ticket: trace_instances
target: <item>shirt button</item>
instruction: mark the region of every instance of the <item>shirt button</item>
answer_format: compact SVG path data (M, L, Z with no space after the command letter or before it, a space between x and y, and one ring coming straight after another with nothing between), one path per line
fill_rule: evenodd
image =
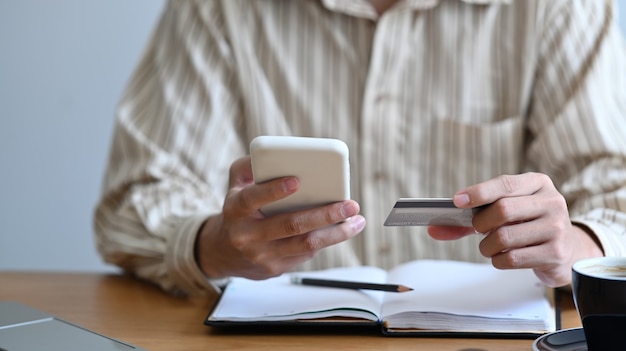
M385 181L388 179L387 174L383 171L376 171L374 174L374 180L377 181Z
M391 95L386 93L380 93L374 98L375 104L378 104L385 103L391 99Z
M389 245L381 245L379 248L379 254L383 255L387 255L389 254L391 249Z

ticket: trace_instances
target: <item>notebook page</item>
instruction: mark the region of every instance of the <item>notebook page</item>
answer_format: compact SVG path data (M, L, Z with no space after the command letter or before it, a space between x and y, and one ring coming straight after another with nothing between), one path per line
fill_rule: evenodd
M294 315L300 318L319 318L338 315L334 310L343 309L347 312L340 315L366 318L377 321L384 292L308 286L292 284L289 273L281 276L261 281L255 281L242 278L233 278L224 292L219 304L210 316L210 320L247 321L253 321L266 320L270 321L294 319ZM318 278L384 283L386 279L386 272L380 268L372 267L347 267L311 272L302 272L297 275ZM358 309L372 311L366 314L358 311L350 311L350 309Z
M406 311L435 312L493 318L510 318L552 320L550 302L545 297L545 287L531 270L497 270L489 264L480 264L464 262L421 260L399 266L389 274L389 279L411 286L414 290L403 294L387 295L382 314L386 316Z

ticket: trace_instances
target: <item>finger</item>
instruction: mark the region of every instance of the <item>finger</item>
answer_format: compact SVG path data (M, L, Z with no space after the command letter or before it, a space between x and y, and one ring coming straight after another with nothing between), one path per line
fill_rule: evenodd
M535 266L533 258L538 251L536 247L529 247L527 248L521 248L509 251L502 252L498 254L491 257L492 263L493 266L499 269L513 269L532 268Z
M265 239L269 240L294 236L306 233L343 222L349 218L357 215L361 209L356 201L350 200L343 201L312 209L277 215L272 222L273 228L268 228L267 233L273 237Z
M560 264L558 260L548 247L542 246L533 246L504 252L492 257L492 265L499 269L532 269L539 279L549 287L557 287L566 285L571 282L571 272L568 266Z
M366 223L362 216L356 215L338 225L327 227L311 232L268 242L264 242L264 248L260 249L256 246L246 257L246 272L244 276L251 279L266 279L290 270L297 265L303 262L311 259L321 250L327 247L331 246L355 236L363 230Z
M428 226L427 230L429 235L434 239L447 241L450 240L455 240L459 239L468 235L474 234L477 232L471 227L442 226Z
M529 195L536 193L549 183L551 184L551 180L544 174L530 172L517 175L502 175L481 183L470 186L458 192L454 196L454 202L457 207L464 208L470 208L490 204L501 198Z
M518 197L512 197L502 198L497 200L474 215L472 222L474 227L478 232L487 233L492 231L497 228L510 224L532 221L542 216L545 206L540 203L544 200L538 196L522 196Z
M235 215L245 215L257 212L262 206L286 197L296 192L300 185L299 180L295 177L286 177L273 180L260 184L256 184L245 187L240 190L234 189L230 189L229 193L225 202L223 211L226 216Z
M529 196L524 196L501 198L477 213L473 219L473 225L477 231L484 233L490 232L499 227L507 225L525 222L531 222L535 223L535 227L530 230L546 233L558 233L570 224L569 215L566 202L563 196L553 187L545 186L541 191ZM541 225L539 225L537 221L541 221Z
M253 183L253 176L251 164L251 160L250 156L245 156L238 159L231 164L229 172L229 188L241 188L245 186Z
M491 231L479 244L479 249L482 255L486 257L494 257L504 252L527 247L537 246L543 244L549 240L550 235L541 229L537 223L527 222L501 226Z
M359 234L364 228L366 224L365 218L360 215L356 215L339 224L325 227L303 234L285 238L276 242L278 252L284 257L295 257L300 256L310 258L314 256L318 251L347 240Z
M491 257L493 266L500 269L515 269L528 268L546 270L559 266L559 255L554 253L548 245L535 245L502 252Z

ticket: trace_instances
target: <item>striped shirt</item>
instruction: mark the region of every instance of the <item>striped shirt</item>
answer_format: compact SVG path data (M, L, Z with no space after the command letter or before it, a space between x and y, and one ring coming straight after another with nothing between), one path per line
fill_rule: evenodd
M249 142L257 135L291 135L339 138L349 144L352 193L368 223L362 235L324 250L300 269L319 269L333 266L366 264L388 268L409 260L424 258L481 261L477 235L450 242L433 241L421 227L383 227L383 221L398 197L450 197L461 188L504 174L515 174L530 170L548 174L567 200L572 220L594 231L607 255L626 255L626 48L617 26L615 7L607 0L403 0L380 16L367 0L245 0L199 1L178 0L169 2L119 105L113 142L101 200L96 209L95 226L98 248L105 259L174 293L195 294L214 291L194 260L194 239L205 217L220 212L227 189L229 167L234 160L248 153Z

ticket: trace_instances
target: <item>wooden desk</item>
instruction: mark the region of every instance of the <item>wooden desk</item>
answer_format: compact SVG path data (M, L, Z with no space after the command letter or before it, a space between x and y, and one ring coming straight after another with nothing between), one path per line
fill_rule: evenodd
M532 340L384 337L379 334L349 333L301 333L277 332L269 334L251 333L229 333L219 332L201 324L214 302L208 299L182 299L169 296L151 285L126 276L116 275L46 273L0 272L0 300L11 300L23 303L109 336L120 339L153 351L164 350L270 350L274 351L323 349L342 350L387 350L494 351L531 350ZM571 299L567 296L562 299L562 316L563 328L579 327L580 322Z

